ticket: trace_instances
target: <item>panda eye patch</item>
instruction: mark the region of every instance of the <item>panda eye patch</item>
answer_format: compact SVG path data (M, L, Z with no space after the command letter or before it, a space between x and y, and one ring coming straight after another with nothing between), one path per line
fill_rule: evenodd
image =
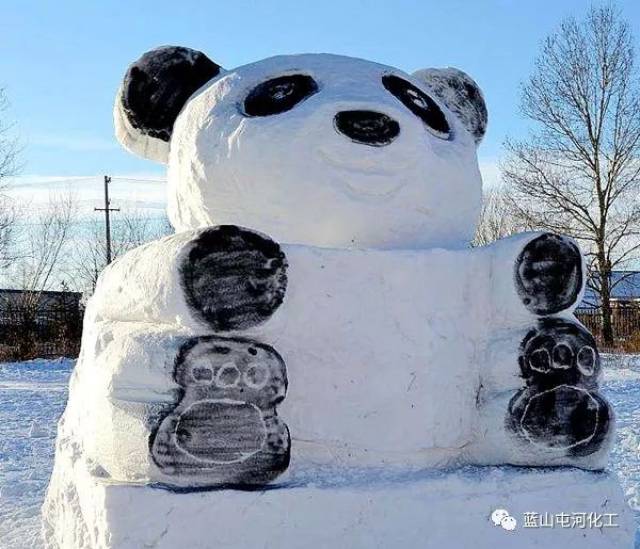
M382 77L382 82L385 88L408 108L411 112L420 118L426 125L433 135L443 139L449 139L451 135L451 129L444 114L433 99L412 84L397 76L393 75L386 75Z
M244 111L247 116L254 117L278 114L289 110L318 91L318 86L314 79L307 75L295 74L271 79L261 83L251 90L244 102Z

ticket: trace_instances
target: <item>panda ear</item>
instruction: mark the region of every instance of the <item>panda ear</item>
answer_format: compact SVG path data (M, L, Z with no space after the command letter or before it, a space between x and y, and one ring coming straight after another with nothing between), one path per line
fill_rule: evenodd
M483 95L478 85L472 78L462 71L454 68L429 68L416 71L412 76L427 85L431 90L447 107L451 111L456 114L466 128L474 137L476 144L479 144L485 134L488 117L487 110Z
M114 118L116 137L126 149L144 158L166 163L168 156L170 140L174 123L182 109L192 95L207 82L220 74L221 68L204 54L198 51L183 47L163 46L146 53L131 65L127 71L117 94L114 110Z

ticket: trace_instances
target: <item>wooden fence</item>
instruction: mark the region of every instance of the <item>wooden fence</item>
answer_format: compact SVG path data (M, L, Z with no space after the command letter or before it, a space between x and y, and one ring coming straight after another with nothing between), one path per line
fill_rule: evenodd
M612 310L612 326L615 342L615 347L623 349L634 350L636 346L640 345L640 306L627 306L625 307L617 307ZM575 313L577 317L589 330L600 344L602 344L602 316L600 308L578 308Z
M83 309L74 306L65 308L60 307L40 309L34 314L32 311L18 307L0 308L0 360L21 360L39 357L58 357L62 356L77 357L79 352L82 329Z

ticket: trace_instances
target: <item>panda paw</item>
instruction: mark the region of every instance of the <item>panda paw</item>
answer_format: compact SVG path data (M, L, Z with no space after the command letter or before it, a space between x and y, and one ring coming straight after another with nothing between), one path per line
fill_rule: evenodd
M250 328L267 321L283 301L287 284L287 263L285 255L278 244L265 235L233 225L221 225L203 230L188 246L180 265L180 278L186 301L195 316L207 324L217 333Z
M163 473L167 475L172 485L195 487L223 486L248 487L265 484L276 477L288 467L290 457L290 439L287 427L277 416L276 405L284 399L287 387L287 380L285 364L279 354L269 346L246 339L206 336L192 339L183 345L176 362L174 379L182 388L182 394L177 405L162 421L153 435L150 446L153 459Z
M557 313L567 309L576 303L580 295L584 278L582 255L575 243L568 238L550 233L544 233L526 244L516 259L514 273L516 290L524 306L535 315L548 315Z
M540 448L565 456L588 456L600 449L611 429L613 416L610 406L597 391L600 368L600 358L593 337L579 324L556 318L544 318L539 320L537 327L531 330L522 342L519 356L520 370L527 384L510 400L507 418L507 429L522 440Z

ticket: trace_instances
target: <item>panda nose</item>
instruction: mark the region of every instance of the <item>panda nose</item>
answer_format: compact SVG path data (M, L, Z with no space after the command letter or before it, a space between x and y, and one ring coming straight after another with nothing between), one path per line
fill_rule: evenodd
M398 122L390 117L382 113L371 111L361 110L339 111L334 118L334 125L337 131L346 136L356 143L372 146L385 146L391 143L400 133L400 127Z

